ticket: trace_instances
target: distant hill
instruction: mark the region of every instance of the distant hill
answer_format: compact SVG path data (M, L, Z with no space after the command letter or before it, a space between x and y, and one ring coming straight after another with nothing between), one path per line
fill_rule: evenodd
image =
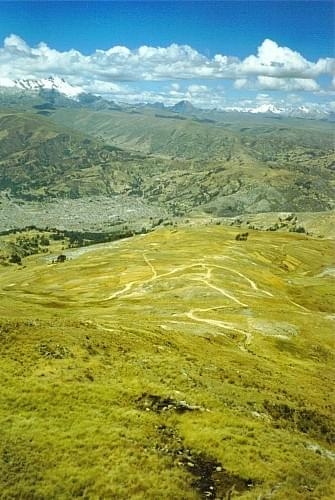
M101 113L86 109L59 109L52 113L52 119L58 122L101 138L120 147L149 153L162 154L176 157L214 159L228 157L234 148L253 156L262 154L262 159L266 160L279 153L299 146L301 154L306 149L316 148L316 152L320 150L329 152L333 150L333 142L334 136L332 126L324 122L288 118L277 120L264 117L249 115L205 113L193 116L184 116L185 120L179 120L182 114L175 115L175 120L164 120L164 117L173 118L174 114L166 110L152 111L145 109L135 113L120 110L119 112L107 111Z
M9 189L12 195L28 199L40 199L56 197L78 197L89 194L114 194L110 183L121 163L124 168L122 186L127 185L127 177L126 168L127 163L138 159L140 155L131 154L112 146L102 144L97 140L74 130L67 129L38 114L25 113L1 112L0 117L0 152L0 189ZM119 181L115 180L113 185L116 189ZM105 174L108 167L111 171Z
M208 116L182 119L174 119L171 111L160 110L124 111L95 111L88 109L63 108L46 103L34 105L29 111L3 110L0 114L0 190L7 190L15 197L30 200L41 200L59 198L79 198L85 196L113 195L137 196L149 203L154 203L175 214L184 214L199 211L228 216L244 213L287 211L320 211L334 208L334 170L335 160L332 144L333 136L329 125L321 122L281 120L277 122L250 118L242 122L232 115L230 122L212 122Z

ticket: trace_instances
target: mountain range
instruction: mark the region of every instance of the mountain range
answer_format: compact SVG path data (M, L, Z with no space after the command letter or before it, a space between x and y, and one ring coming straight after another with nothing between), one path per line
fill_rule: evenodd
M100 98L90 98L89 94L80 94L77 100L66 98L54 89L29 91L21 89L12 94L10 100L3 99L0 114L0 189L19 199L38 201L69 198L74 199L90 196L112 196L136 197L173 214L188 214L195 211L227 216L249 213L286 211L320 211L333 209L335 205L333 130L331 124L326 121L267 116L249 113L193 112L181 112L188 103L183 103L177 112L166 108L137 107L119 107Z
M116 105L113 101L85 92L85 90L79 86L74 86L57 76L51 76L47 78L35 79L20 79L14 80L6 78L0 78L0 98L4 99L6 94L11 95L15 92L25 93L32 96L50 92L53 94L54 99L61 96L75 102L85 105L89 104L101 107L109 108L117 106L122 107L130 107L125 103L119 103ZM206 110L195 107L192 103L186 100L182 100L173 105L168 106L161 102L133 104L129 106L135 108L140 108L144 106L155 109L168 110L177 113L190 114L214 111L224 113L230 112L258 114L274 116L281 116L314 119L321 119L334 120L334 115L333 111L322 109L314 104L293 106L292 105L280 106L270 103L266 103L255 106L227 106L217 110Z

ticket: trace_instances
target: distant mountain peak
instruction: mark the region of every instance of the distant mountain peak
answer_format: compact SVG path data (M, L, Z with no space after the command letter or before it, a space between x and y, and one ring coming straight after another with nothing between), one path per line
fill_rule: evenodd
M48 78L34 79L20 79L12 80L8 78L0 78L0 87L15 88L19 90L28 91L54 90L64 95L69 98L73 99L77 99L79 95L86 92L80 87L71 85L62 78L57 76L49 76Z
M180 101L170 108L173 111L181 113L188 113L194 111L195 108L194 107L190 101L186 100L182 100Z
M284 112L283 108L280 108L272 104L262 104L250 110L251 113L264 113L281 114Z
M241 107L237 106L229 107L224 108L223 111L230 112L246 113L255 114L261 114L291 117L319 119L328 117L330 113L325 110L312 105L308 106L304 105L298 106L288 106L284 107L275 105L271 103L265 103L258 106L252 107Z

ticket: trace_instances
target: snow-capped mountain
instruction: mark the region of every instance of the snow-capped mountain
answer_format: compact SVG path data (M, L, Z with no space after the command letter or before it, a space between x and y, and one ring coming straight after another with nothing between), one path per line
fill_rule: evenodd
M139 107L147 106L156 109L163 109L184 114L208 113L212 111L221 113L230 112L259 115L266 115L276 117L287 117L313 119L334 119L334 113L327 109L316 104L311 104L298 106L286 105L288 106L281 105L281 106L271 103L265 103L253 106L229 106L213 109L203 109L193 106L191 102L187 101L181 101L173 106L168 106L161 102L149 103L145 104L141 103L137 103L135 107Z
M284 108L279 108L272 104L263 104L255 108L252 108L248 111L251 113L268 113L279 114L283 114L284 110Z
M78 86L74 86L65 81L63 78L50 76L49 78L35 79L25 79L13 80L6 78L0 78L0 87L10 88L27 91L54 90L67 97L73 99L77 99L79 95L85 93L83 89Z
M317 106L308 106L304 105L295 107L291 106L283 107L279 107L273 104L265 103L255 107L236 107L238 106L224 108L222 111L230 111L242 113L261 114L279 115L284 116L290 117L307 118L320 119L328 117L330 114L327 110L318 108Z

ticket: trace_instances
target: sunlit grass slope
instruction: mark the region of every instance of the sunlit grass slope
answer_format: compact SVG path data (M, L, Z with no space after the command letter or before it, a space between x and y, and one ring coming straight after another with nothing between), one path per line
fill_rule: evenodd
M308 238L304 235L251 231L247 241L235 241L236 230L218 225L172 229L161 229L147 235L93 248L72 250L71 258L61 264L51 264L42 256L28 257L23 266L2 268L0 277L1 357L1 447L0 498L159 498L332 499L334 494L333 472L335 459L332 408L334 305L334 245L332 241Z

